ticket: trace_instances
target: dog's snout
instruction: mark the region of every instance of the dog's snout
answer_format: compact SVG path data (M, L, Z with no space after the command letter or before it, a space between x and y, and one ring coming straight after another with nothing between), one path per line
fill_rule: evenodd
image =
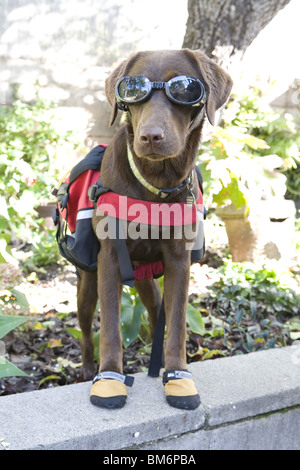
M148 128L144 127L146 128L141 129L140 136L140 141L143 145L150 146L154 146L154 147L160 143L164 138L164 133L163 129L159 127L154 127Z

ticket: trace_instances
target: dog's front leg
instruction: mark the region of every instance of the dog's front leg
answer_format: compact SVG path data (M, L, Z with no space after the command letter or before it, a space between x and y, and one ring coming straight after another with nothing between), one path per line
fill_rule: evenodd
M168 255L168 260L165 264L164 275L164 291L166 318L167 336L165 351L165 368L164 379L166 398L169 404L174 407L186 409L194 409L198 407L200 403L200 399L191 375L186 368L186 314L188 299L188 292L190 276L190 252L182 249L179 257L177 253L172 252L172 256Z
M106 248L104 244L98 256L98 292L100 304L100 371L113 370L122 373L122 342L120 330L120 313L122 289L120 274L117 257L113 248Z
M168 260L165 264L164 271L164 296L166 315L167 338L165 350L165 365L166 369L186 369L186 313L188 297L188 291L190 272L189 253L187 253L184 260L181 253L180 259L175 256L168 256Z
M122 342L120 330L120 311L122 288L119 267L115 250L111 240L101 241L101 249L98 256L98 290L100 305L100 364L99 373L95 378L92 386L90 398L93 405L109 408L119 408L124 406L127 396L126 388L122 371Z

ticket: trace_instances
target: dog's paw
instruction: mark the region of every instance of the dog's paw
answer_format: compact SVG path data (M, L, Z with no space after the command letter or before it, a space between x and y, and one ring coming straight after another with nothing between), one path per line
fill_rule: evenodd
M166 399L170 406L177 408L189 410L193 410L197 408L200 404L200 397L195 386L191 373L186 370L172 370L164 372L163 377L163 382L165 386Z

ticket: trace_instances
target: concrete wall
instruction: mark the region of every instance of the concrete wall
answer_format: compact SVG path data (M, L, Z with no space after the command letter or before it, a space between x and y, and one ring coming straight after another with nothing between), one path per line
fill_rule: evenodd
M201 450L266 450L300 450L300 344L291 347L257 352L241 356L211 360L190 364L189 369L192 373L201 398L201 405L197 410L187 411L171 408L166 402L161 378L148 377L145 373L136 374L133 387L128 390L128 399L124 408L117 410L107 410L95 407L89 401L90 382L9 396L0 397L0 450L26 450L30 449L69 450L98 450L143 449L153 454L157 450L182 452Z
M109 128L109 108L104 95L104 82L112 67L131 52L139 49L180 48L184 33L187 14L186 2L181 0L152 0L148 2L137 0L0 0L0 103L8 103L11 99L10 83L20 83L20 95L28 101L34 97L34 83L41 85L41 96L58 101L59 107L56 114L63 120L61 124L64 129L73 129L90 147L95 141L108 143L115 130Z

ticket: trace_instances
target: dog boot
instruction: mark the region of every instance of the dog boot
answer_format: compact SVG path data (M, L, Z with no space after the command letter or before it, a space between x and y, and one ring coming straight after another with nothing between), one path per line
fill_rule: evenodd
M126 385L131 387L134 381L134 377L124 375L120 373L113 371L104 371L98 373L95 377L93 381L91 390L90 395L90 400L93 405L100 407L110 408L111 409L124 407L127 397Z
M171 370L163 372L163 383L165 386L166 399L170 406L183 409L189 410L193 410L197 408L200 404L200 397L197 391L193 380L192 379L192 374L186 370Z

